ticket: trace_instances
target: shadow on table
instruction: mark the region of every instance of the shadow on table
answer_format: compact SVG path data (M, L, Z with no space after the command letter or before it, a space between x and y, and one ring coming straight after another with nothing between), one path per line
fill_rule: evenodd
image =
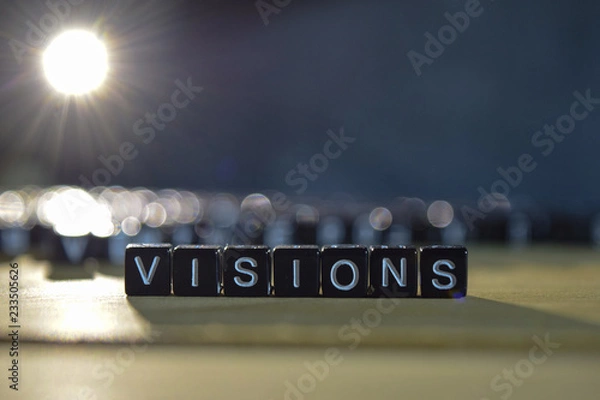
M531 345L532 335L543 336L550 333L558 339L569 342L570 348L600 349L600 326L538 310L475 297L458 300L413 298L409 299L397 299L265 298L234 298L128 297L128 303L156 329L170 332L183 341L221 343L246 343L244 335L254 336L252 342L265 343L293 342L299 344L339 344L352 334L362 335L361 343L375 345L398 346L455 347L517 347ZM206 331L218 332L221 337L207 338Z

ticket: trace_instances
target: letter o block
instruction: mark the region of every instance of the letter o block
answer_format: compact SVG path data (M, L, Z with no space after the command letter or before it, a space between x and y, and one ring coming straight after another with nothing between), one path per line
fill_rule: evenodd
M461 298L466 296L467 292L467 249L462 246L429 246L420 248L421 297L427 298Z
M368 252L366 246L352 245L332 245L334 246L324 246L321 252L322 266L322 289L324 297L366 297L367 293L368 277Z

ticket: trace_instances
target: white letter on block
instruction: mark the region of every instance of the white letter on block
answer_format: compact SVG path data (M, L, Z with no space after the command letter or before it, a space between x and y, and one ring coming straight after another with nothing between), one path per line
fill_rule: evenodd
M331 281L334 287L339 290L344 291L348 291L354 288L358 284L359 274L359 270L357 265L351 261L346 259L344 259L336 262L332 267L330 275ZM353 275L352 281L347 285L341 285L337 279L337 269L343 265L347 265L351 268Z
M192 281L191 283L192 287L198 287L199 283L198 272L199 265L197 257L192 260Z
M407 287L406 280L406 276L407 262L406 258L401 258L400 263L400 272L395 268L392 262L389 258L384 258L382 261L382 287L389 287L389 275L387 272L389 271L397 282L399 286L403 287Z
M160 256L155 256L151 265L149 273L147 274L141 258L142 257L136 256L134 260L136 264L144 285L150 285L152 281L159 263L160 261Z
M252 268L256 268L258 264L256 260L250 257L243 257L236 260L235 265L235 270L250 277L250 281L245 282L238 276L234 277L234 282L241 287L251 287L255 285L258 280L258 276L256 272L251 270L245 269L242 267L242 263L248 263Z
M299 288L300 286L300 273L299 269L300 265L300 261L299 259L295 259L294 261L293 259L293 284L294 288Z
M437 276L448 278L450 282L445 285L441 284L438 279L432 279L433 286L439 290L449 290L453 288L456 284L456 279L455 275L449 272L444 271L440 270L441 265L445 265L451 270L455 270L455 264L450 260L437 260L433 265L433 271Z

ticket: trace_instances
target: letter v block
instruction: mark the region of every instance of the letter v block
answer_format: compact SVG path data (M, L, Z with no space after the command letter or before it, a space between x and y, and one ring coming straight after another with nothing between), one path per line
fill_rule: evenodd
M429 246L420 248L421 297L427 298L461 298L466 296L467 292L467 248L460 246Z
M125 291L127 295L136 296L166 296L171 294L171 280L172 246L169 244L130 244L126 247L125 262Z

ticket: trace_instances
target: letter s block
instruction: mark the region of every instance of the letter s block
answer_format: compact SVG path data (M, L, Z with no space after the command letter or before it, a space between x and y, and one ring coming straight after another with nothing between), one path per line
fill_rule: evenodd
M228 246L224 248L223 259L223 283L226 296L245 296L250 297L269 296L271 291L271 268L270 251L267 246Z
M168 296L171 292L171 280L172 248L171 244L130 244L126 247L125 258L125 291L127 295L137 296L141 295L158 296Z
M427 298L461 298L466 296L467 292L467 249L462 246L429 246L420 248L421 297Z

